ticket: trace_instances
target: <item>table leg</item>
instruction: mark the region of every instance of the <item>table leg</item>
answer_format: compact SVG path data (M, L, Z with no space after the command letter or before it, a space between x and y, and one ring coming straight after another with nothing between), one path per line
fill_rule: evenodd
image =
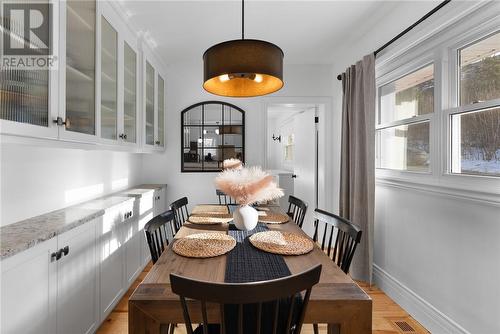
M327 333L330 334L340 334L340 325L338 324L328 324L327 327Z
M372 306L371 301L369 303L365 303L358 306L357 310L354 311L350 317L345 319L341 321L341 324L336 326L337 331L333 331L333 327L331 333L329 325L329 333L349 334L353 333L366 334L372 334Z
M128 312L129 316L129 334L160 334L160 324L155 320L145 313L132 302L129 301L129 308Z

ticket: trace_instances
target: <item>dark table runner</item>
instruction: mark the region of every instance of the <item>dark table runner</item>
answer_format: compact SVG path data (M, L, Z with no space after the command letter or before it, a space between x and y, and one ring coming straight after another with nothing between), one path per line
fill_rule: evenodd
M261 281L275 279L291 275L290 271L281 255L273 254L262 251L254 247L250 242L248 237L255 233L269 230L265 224L259 223L256 228L250 231L240 231L232 224L229 225L228 234L235 238L237 243L234 249L227 255L226 260L225 283L240 283ZM247 334L256 332L255 321L257 314L255 305L244 305L244 320L245 324L244 333ZM226 333L237 333L237 328L238 310L235 305L225 305L226 320ZM262 322L261 333L272 333L272 316L274 308L273 303L264 303L262 307ZM280 303L278 322L278 333L282 333L286 323L287 312L290 301L289 299L282 299ZM295 306L299 306L302 301L301 296L297 294ZM295 319L297 319L298 314L294 312Z
M237 243L234 249L228 253L226 260L225 283L240 283L260 281L275 279L291 275L291 273L281 255L273 254L262 251L251 245L248 237L255 233L269 230L265 224L259 223L255 229L250 231L243 231L239 230L232 224L229 225L228 234L236 239Z

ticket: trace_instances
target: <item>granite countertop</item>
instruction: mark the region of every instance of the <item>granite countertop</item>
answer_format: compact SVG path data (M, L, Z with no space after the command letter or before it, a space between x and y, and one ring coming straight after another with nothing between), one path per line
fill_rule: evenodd
M133 201L134 199L130 197L126 196L122 196L113 194L111 195L96 199L85 202L76 206L86 209L104 210L103 212L110 208L128 201Z
M135 187L133 188L135 189L153 189L155 190L160 189L167 186L167 184L141 184L143 185L139 185Z
M116 195L120 196L124 195L122 196L134 197L139 198L146 194L151 193L153 193L154 189L134 188L135 189L131 189L120 192Z
M134 201L134 198L139 198L143 195L152 191L167 186L164 184L148 184L133 187L127 190L58 210L1 227L0 230L0 259L2 260L35 246L56 236L103 215L107 209L128 201Z
M79 206L73 206L28 219L12 224L0 228L0 259L4 259L30 248L78 226L105 214L103 209L97 209L83 208Z

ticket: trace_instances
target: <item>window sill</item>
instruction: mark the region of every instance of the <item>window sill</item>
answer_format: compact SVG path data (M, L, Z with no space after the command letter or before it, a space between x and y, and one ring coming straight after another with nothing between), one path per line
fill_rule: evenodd
M418 178L409 178L405 179L398 177L376 176L376 186L390 187L395 188L422 192L430 194L463 200L477 202L483 204L500 207L500 179L494 180L489 177L479 177L467 175L453 175L445 174L439 179L428 177L426 180ZM482 187L485 182L489 183L487 187Z

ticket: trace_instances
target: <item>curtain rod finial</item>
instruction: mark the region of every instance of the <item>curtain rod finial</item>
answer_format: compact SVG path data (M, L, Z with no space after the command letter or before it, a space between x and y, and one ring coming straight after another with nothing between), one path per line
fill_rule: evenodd
M337 80L341 81L342 80L342 76L340 73L337 77Z

